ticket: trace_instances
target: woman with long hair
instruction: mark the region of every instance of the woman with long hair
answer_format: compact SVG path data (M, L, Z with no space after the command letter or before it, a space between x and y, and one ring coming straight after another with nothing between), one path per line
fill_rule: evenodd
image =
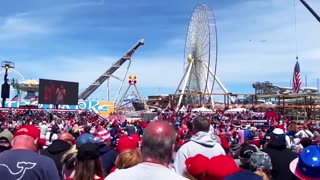
M139 149L130 149L122 152L117 156L115 163L115 167L118 169L126 169L136 165L142 162L142 157L141 153Z
M78 152L77 152L74 175L72 178L68 178L65 180L103 180L106 175L101 162L100 155L101 155L97 145L92 143L86 143L88 144L83 144L78 148Z
M75 124L72 128L70 133L76 138L78 138L80 136L79 125L77 124Z
M65 152L62 158L63 167L62 168L62 174L64 179L69 178L74 176L74 172L76 159L77 154L78 150L77 151L76 145L74 145L66 152Z
M263 171L259 169L254 172L254 173L262 177L263 179L264 180L270 180L269 174L268 176L264 171Z

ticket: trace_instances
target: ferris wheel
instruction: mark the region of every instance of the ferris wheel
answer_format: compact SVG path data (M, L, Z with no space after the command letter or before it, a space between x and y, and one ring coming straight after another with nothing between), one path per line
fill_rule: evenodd
M10 84L13 79L16 83L20 84L25 82L24 76L17 70L15 69L10 68L9 70L8 68L8 77L10 77L9 82L10 82ZM15 92L16 90L15 91L15 87L12 83L13 89L10 90L10 94L15 94L14 90ZM5 74L5 70L1 70L3 71L0 71L0 77L3 77ZM23 92L20 92L22 96L26 93Z
M216 75L217 67L218 42L217 39L217 28L215 19L213 13L208 6L203 4L198 4L194 9L190 21L187 33L185 45L184 58L184 62L183 66L184 70L184 74L182 79L180 82L175 94L180 94L179 100L177 106L180 107L182 100L184 96L188 99L187 103L196 104L200 101L198 97L192 96L189 97L184 95L199 94L199 93L207 95L206 100L214 106L213 94L215 81L225 93L228 93L226 89Z
M13 74L13 77L16 81L17 80L18 83L23 83L25 81L24 77L20 72L15 69L10 68L9 70L8 68L8 72L9 76L10 76L12 77L10 74ZM5 74L5 70L1 70L3 71L0 71L0 77L1 77Z

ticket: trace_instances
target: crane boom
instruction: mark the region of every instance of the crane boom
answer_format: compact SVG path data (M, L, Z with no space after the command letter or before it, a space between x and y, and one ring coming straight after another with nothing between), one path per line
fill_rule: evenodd
M131 60L132 57L135 51L142 45L144 45L144 41L143 39L139 41L132 47L132 48L115 63L104 73L95 81L79 95L79 99L85 100L102 84L108 79L109 79L112 74L119 68L120 68L122 64L124 64L127 60Z
M300 0L300 1L309 11L317 20L320 24L320 17L319 16L311 7L305 0Z

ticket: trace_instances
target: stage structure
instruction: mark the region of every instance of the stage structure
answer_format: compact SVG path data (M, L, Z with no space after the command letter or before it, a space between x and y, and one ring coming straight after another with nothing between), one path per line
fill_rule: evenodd
M119 102L115 101L115 110L119 110L123 103L129 91L132 86L134 87L136 92L138 96L138 99L134 100L137 103L142 103L144 107L144 110L149 111L149 107L143 96L137 87L136 82L137 84L137 79L136 75L130 75L129 78L128 84L129 82L129 84L127 88L122 96L119 100Z
M214 101L213 94L215 82L217 83L225 94L229 94L227 90L219 79L216 75L217 69L217 53L218 49L217 32L216 22L213 13L208 6L203 4L200 4L195 7L191 17L188 29L187 34L185 45L184 62L184 74L176 90L175 94L180 96L176 107L180 107L184 97L186 104L198 104L203 102L205 104L211 104L212 107L214 107ZM198 96L190 96L187 94L195 94L193 93L202 94L207 94L199 98ZM230 96L227 97L233 102L233 98Z
M126 77L131 64L131 59L137 49L142 45L144 45L144 41L143 39L139 41L138 41L130 50L114 64L104 73L95 81L79 95L79 99L82 100L86 100L97 88L101 86L105 81L110 79L110 77L113 77L121 81L123 81L122 82L116 96L115 101L115 103L117 99L123 85L124 81ZM114 76L112 74L122 66L126 61L129 61L126 72L123 78L122 79ZM109 87L108 88L108 97L109 95ZM107 86L109 86L109 84L108 82Z

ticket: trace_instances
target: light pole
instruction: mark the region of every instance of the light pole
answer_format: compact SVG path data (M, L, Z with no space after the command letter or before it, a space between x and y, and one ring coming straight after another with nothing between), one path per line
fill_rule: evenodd
M10 96L10 86L8 82L8 71L10 68L14 68L15 66L15 64L13 62L9 61L2 61L0 66L5 68L4 83L3 82L1 92L2 104L2 108L6 107L5 106L6 97L7 98L11 97Z

